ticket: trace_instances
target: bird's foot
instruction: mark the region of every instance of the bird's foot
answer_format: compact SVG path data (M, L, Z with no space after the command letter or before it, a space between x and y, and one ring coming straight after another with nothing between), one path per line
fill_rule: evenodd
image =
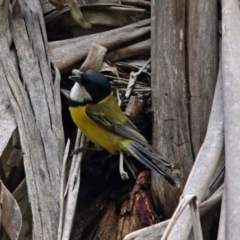
M119 161L119 169L120 175L122 179L122 180L126 180L129 179L128 173L124 171L123 165L124 157L123 152L120 152Z
M122 179L122 180L126 180L130 178L129 177L128 173L123 170L122 173L120 170L120 175Z

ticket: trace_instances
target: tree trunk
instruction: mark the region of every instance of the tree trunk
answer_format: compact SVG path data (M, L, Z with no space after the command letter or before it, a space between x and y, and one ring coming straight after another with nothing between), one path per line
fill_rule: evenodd
M154 113L154 120L153 127L154 131L153 140L154 145L163 155L168 160L174 164L173 176L178 180L181 185L180 189L172 188L154 173L152 178L153 184L153 196L157 206L163 208L166 217L170 217L174 210L177 204L195 157L198 152L205 135L208 120L211 107L217 74L218 51L217 50L217 3L213 1L190 2L182 0L180 1L164 0L166 1L153 1L152 11L152 102Z

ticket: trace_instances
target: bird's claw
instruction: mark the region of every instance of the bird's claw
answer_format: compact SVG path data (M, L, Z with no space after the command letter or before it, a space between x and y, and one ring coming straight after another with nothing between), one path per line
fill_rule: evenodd
M122 180L128 180L129 178L129 176L127 172L123 171L124 172L120 172L120 177L121 175Z

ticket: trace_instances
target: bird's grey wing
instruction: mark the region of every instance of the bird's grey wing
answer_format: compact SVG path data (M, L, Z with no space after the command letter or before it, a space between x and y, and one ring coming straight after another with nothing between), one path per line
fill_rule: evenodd
M100 126L111 132L121 136L128 139L132 140L144 145L144 146L148 146L146 139L142 136L134 125L126 116L121 110L114 99L112 99L108 102L99 104L89 104L86 108L86 115L94 122Z

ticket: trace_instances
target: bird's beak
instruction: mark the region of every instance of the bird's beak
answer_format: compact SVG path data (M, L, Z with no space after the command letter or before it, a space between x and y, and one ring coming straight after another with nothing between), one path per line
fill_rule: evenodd
M68 78L73 81L76 82L80 83L81 79L81 76L75 75L71 75L73 76L69 76Z

